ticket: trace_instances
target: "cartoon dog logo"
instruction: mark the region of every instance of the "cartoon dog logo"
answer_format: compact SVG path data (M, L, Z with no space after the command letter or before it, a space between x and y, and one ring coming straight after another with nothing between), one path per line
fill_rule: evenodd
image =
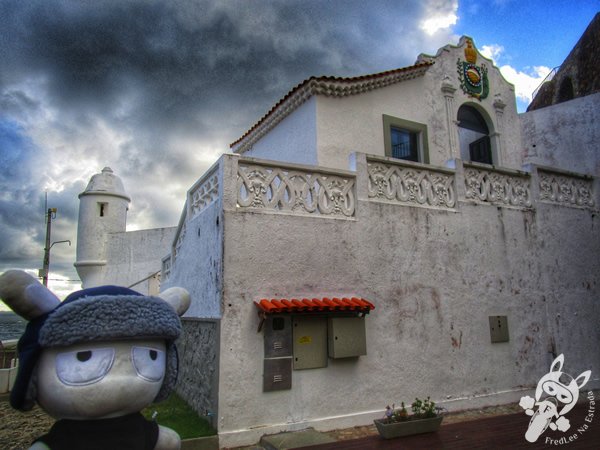
M570 421L564 416L576 405L579 395L579 391L588 381L591 375L591 370L583 372L575 379L561 370L564 364L564 355L560 354L551 364L550 371L541 378L536 386L535 400L528 396L522 397L519 404L525 411L527 415L532 416L528 429L525 435L526 440L530 442L536 442L540 435L549 427L553 430L567 431L570 427ZM533 410L537 407L537 411Z

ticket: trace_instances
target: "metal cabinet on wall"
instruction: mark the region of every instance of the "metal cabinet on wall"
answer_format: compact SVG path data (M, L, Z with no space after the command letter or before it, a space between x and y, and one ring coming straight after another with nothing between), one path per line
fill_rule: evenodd
M364 317L332 317L328 319L328 353L330 358L336 359L341 358L356 357L366 355L366 342L365 319Z
M291 389L293 370L301 370L327 367L329 359L336 359L358 357L367 353L366 346L365 315L338 314L285 314L264 316L264 342L263 392Z
M292 336L291 317L287 316L271 316L266 319L266 325L264 335L264 355L263 378L263 391L267 392L269 391L284 390L291 388L292 356Z
M327 367L327 317L301 316L295 316L293 319L293 365L294 370Z

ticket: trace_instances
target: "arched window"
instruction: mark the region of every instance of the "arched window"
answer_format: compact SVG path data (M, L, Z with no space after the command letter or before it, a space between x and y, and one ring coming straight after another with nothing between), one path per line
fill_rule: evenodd
M473 107L468 105L462 105L458 111L458 127L461 158L464 160L489 164L493 164L491 143L489 134L490 132L487 124L484 118L479 111Z

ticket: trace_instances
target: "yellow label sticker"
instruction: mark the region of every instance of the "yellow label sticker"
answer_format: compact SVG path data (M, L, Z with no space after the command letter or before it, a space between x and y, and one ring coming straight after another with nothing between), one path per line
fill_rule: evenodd
M298 341L299 344L310 344L312 341L312 337L310 336L301 336Z

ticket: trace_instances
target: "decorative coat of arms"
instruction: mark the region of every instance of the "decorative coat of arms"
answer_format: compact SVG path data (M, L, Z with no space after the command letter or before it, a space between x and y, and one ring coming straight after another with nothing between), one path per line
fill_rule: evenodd
M480 100L485 99L489 93L489 81L487 75L487 68L484 63L480 66L476 65L477 59L477 51L474 47L472 40L466 39L466 47L464 51L466 61L457 60L457 69L461 87L464 93Z

